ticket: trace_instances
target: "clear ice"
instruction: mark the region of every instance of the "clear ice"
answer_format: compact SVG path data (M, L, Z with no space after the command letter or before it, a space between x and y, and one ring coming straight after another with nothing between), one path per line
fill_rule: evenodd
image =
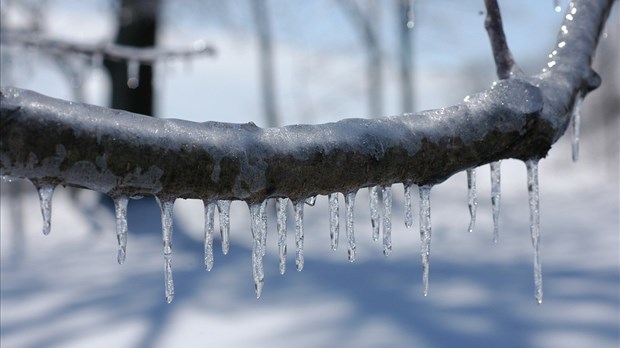
M432 186L427 186L419 187L420 203L420 216L419 218L421 246L421 256L423 271L423 292L424 296L428 296L429 282L429 261L430 257L431 231L431 217L430 194Z
M407 24L406 24L408 29L413 29L415 25L415 19L414 4L414 0L409 0L407 18Z
M392 203L392 191L391 186L382 186L383 208L383 252L386 257L392 252L391 227Z
M572 159L574 162L578 161L579 155L580 126L581 108L583 100L583 96L578 95L573 106L572 113L571 121L572 137Z
M172 273L172 245L173 223L173 211L174 199L165 199L163 200L158 198L158 202L160 206L161 212L163 243L164 258L165 262L165 296L167 303L171 303L174 297L174 285Z
M261 203L260 208L260 218L261 236L262 236L261 243L261 248L263 258L266 254L267 234L267 213L266 211L268 200L265 200Z
M222 248L222 253L226 256L229 250L230 217L230 209L231 201L225 200L217 200L217 206L219 214L219 221L221 238Z
M354 205L355 201L356 191L353 191L346 194L345 197L346 221L346 233L348 244L348 258L350 262L355 262L356 244L354 232Z
M284 275L286 270L287 242L287 207L289 200L288 198L279 198L276 200L277 220L278 243L279 253L279 271L281 275Z
M304 264L304 255L303 251L304 243L303 216L304 210L304 201L299 201L294 203L295 219L295 232L296 254L296 267L297 271L302 271Z
M369 192L369 198L370 214L372 229L372 237L375 242L379 239L380 229L380 224L379 201L379 197L378 193L381 186L374 186L368 188Z
M136 89L139 86L140 82L140 63L136 60L131 60L127 62L127 84L128 88L132 89Z
M328 195L329 208L330 224L330 231L331 249L335 251L338 247L339 233L339 212L338 197L338 193L332 193Z
M466 170L467 176L468 198L468 204L470 215L470 222L468 232L472 233L474 229L476 220L477 203L476 182L476 168L471 168Z
M125 262L126 254L126 249L128 233L127 212L128 200L127 196L122 195L114 198L114 202L116 219L116 232L117 236L118 246L117 260L119 264L123 264Z
M559 13L560 11L561 13L561 9L560 0L553 0L554 11Z
M405 209L405 224L406 228L411 228L411 227L413 223L412 202L412 192L414 184L410 183L406 183L404 187Z
M251 230L253 239L252 258L252 264L254 284L257 298L261 298L260 297L264 283L263 250L263 235L266 231L263 230L263 224L261 216L262 214L262 203L255 203L250 205L251 225Z
M216 206L216 203L204 201L204 206L205 217L204 226L204 261L205 269L210 272L213 267L214 263L213 243L214 225L214 218Z
M317 196L313 196L308 198L304 202L310 206L314 206L316 202Z
M51 228L51 221L52 199L53 193L55 189L55 185L49 184L43 184L41 185L36 185L36 186L40 200L40 204L43 220L43 226L42 231L44 235L49 235Z
M501 190L500 192L501 176L500 167L501 161L498 161L490 163L491 175L491 191L492 211L494 228L493 231L493 242L497 243L499 239L499 218L500 208Z
M530 213L530 228L532 244L534 249L534 272L535 294L535 298L538 304L541 304L543 300L542 277L542 270L539 249L540 236L539 221L539 195L538 172L538 160L529 160L525 162L527 170L527 177L528 193Z

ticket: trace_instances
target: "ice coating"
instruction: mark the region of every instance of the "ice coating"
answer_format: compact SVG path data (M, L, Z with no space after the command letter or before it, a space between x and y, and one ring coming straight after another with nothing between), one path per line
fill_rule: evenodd
M277 227L278 238L279 258L279 271L281 275L284 275L286 268L287 244L287 207L289 200L288 198L278 198L276 201Z
M314 206L315 205L317 196L312 196L308 198L304 202L310 206Z
M221 238L222 248L222 253L227 256L229 249L229 244L230 222L230 209L231 201L225 200L217 200L217 206L219 214L219 221Z
M172 273L172 254L173 212L174 198L158 198L157 200L160 206L161 213L163 244L165 274L165 296L167 303L171 303L174 297L174 285Z
M264 257L266 254L267 232L267 215L266 211L268 200L261 201L259 215L260 219L261 239L261 246L262 256Z
M380 222L379 203L379 199L378 194L380 187L378 186L369 187L369 198L370 214L372 229L372 237L375 242L379 239L380 229Z
M491 176L491 193L492 209L494 229L493 230L493 242L497 243L499 239L499 218L500 208L501 192L500 188L501 180L501 176L500 167L501 161L490 162Z
M43 219L43 226L42 231L44 235L49 235L51 228L51 219L52 201L53 193L55 189L55 185L44 183L40 185L36 184L35 185L37 189L40 201L40 205Z
M579 156L579 152L580 130L581 108L583 100L584 99L582 95L578 95L575 101L572 111L571 123L572 135L572 160L577 163Z
M251 231L253 239L252 256L252 265L253 275L256 297L260 298L264 284L263 249L262 251L263 243L263 236L264 232L262 229L263 225L261 217L261 203L254 203L249 206L251 218Z
M406 183L404 187L405 210L405 224L406 228L410 228L413 224L412 201L412 192L414 184L412 183Z
M554 11L557 13L561 12L561 9L560 0L553 0Z
M295 219L295 231L296 253L296 267L297 271L302 271L304 264L304 254L303 250L304 244L304 232L303 228L304 206L304 201L299 201L294 203Z
M348 258L350 262L355 262L356 244L354 232L354 205L355 201L356 191L353 191L346 194L345 197L346 221L346 233L348 244Z
M477 206L476 179L476 168L471 168L466 170L467 176L468 200L468 206L470 214L470 222L468 232L472 233L475 227Z
M429 284L430 246L431 242L431 217L430 194L432 186L422 186L419 188L420 202L420 216L419 218L421 246L421 256L423 271L423 292L424 296L428 296Z
M386 257L391 253L392 249L391 231L392 199L392 191L391 186L382 186L383 208L383 252Z
M214 221L215 210L216 208L216 203L212 202L204 202L205 219L204 224L204 261L205 269L210 272L213 267L214 261L213 247Z
M532 244L534 249L534 272L535 294L535 298L538 304L541 304L543 300L542 277L542 271L539 248L540 239L539 218L539 195L538 172L538 159L532 159L525 162L527 170L528 197L530 214L530 228Z
M126 249L128 233L127 212L128 200L128 196L121 195L121 196L114 198L114 203L116 219L116 232L117 236L118 246L117 260L119 264L123 264L125 262L126 254Z
M339 233L339 212L338 197L338 193L332 193L328 195L329 212L330 220L330 231L331 249L335 251L338 247Z

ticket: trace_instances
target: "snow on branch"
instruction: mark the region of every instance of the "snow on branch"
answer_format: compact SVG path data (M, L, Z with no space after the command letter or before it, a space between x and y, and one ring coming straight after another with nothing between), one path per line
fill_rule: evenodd
M296 200L315 195L336 192L350 192L363 187L401 182L429 185L441 182L457 172L505 158L536 159L544 157L551 146L566 130L576 98L599 86L600 79L590 66L600 33L613 2L609 0L580 0L571 3L546 69L540 75L499 81L484 92L466 98L463 103L441 109L380 119L348 119L321 125L298 125L262 129L252 123L236 124L213 122L198 123L171 119L157 119L106 108L54 99L29 91L3 87L0 97L0 174L56 184L82 187L113 195L156 195L161 197L240 200L258 202L270 197L287 197Z

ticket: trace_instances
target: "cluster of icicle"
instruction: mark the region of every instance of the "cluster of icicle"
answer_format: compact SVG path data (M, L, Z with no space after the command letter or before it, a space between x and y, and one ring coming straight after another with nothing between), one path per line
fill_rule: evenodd
M369 188L369 201L373 240L378 241L382 236L383 252L387 257L392 251L391 231L392 221L392 186L374 186ZM267 227L267 199L259 203L248 204L251 218L252 252L252 267L256 296L260 297L264 282L264 274L263 259L266 253ZM204 264L207 271L212 270L214 263L213 247L215 210L218 211L223 255L227 255L229 248L230 216L231 201L222 200L204 201L205 212L204 229ZM534 249L535 300L542 304L542 274L539 253L539 243L538 160L525 161L527 170L527 184L529 196L531 238ZM428 295L431 234L431 206L430 201L431 185L418 187L420 199L419 206L419 226L421 246L420 253L422 264L422 283L424 296ZM172 215L175 197L156 197L161 209L165 277L165 298L169 304L174 298L174 286L172 274ZM126 255L128 227L127 222L127 208L129 197L121 195L113 197L115 207L118 248L117 262L123 265ZM295 221L296 270L301 271L304 266L304 205L314 206L316 196L293 202ZM282 275L286 272L287 241L287 208L289 204L289 198L276 198L276 207L279 260L279 270ZM345 226L348 260L353 263L356 257L356 242L354 230L354 208L356 191L343 193L345 201ZM491 196L494 226L493 241L497 243L499 235L500 173L500 162L493 162L491 166ZM49 234L51 225L51 203L55 185L38 181L33 181L39 194L43 219L43 234ZM328 197L331 250L337 250L340 230L339 193L330 193ZM468 231L472 232L475 226L477 202L476 189L476 169L467 169L468 204L471 217ZM410 229L413 225L412 196L414 184L409 182L404 184L405 226Z

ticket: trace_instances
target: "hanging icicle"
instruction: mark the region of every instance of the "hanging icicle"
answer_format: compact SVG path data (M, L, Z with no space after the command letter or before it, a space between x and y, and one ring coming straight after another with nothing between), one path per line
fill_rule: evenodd
M140 81L140 62L136 60L131 60L127 62L127 84L128 88L133 89L137 89L135 88L139 87Z
M118 245L117 262L122 265L125 261L126 255L126 250L128 231L127 215L128 197L124 195L114 198L114 202L116 219L116 229Z
M535 298L538 304L541 304L543 300L542 277L542 271L539 248L540 239L539 218L539 195L538 172L538 159L532 159L525 162L527 170L527 177L528 193L530 213L530 228L532 244L534 249L534 272L535 294Z
M330 232L331 248L334 252L338 247L339 233L339 212L338 197L338 193L332 193L328 195L329 208L330 224Z
M494 227L493 232L493 242L497 244L499 237L499 220L500 208L501 192L500 188L501 180L501 176L500 167L501 161L490 162L491 176L491 192L492 210Z
M286 270L287 243L287 207L289 200L288 198L279 198L276 200L277 220L278 243L279 253L279 270L281 275L284 275Z
M383 252L386 257L392 252L391 227L392 203L392 191L391 186L382 186L383 208Z
M40 183L34 183L39 195L40 200L40 204L43 220L43 226L42 231L44 235L49 235L51 228L52 195L55 189L55 185L50 184L46 183L38 184Z
M577 162L579 157L579 151L580 129L581 109L582 103L584 98L582 94L578 94L574 103L572 111L571 123L572 135L572 158L573 162Z
M354 205L355 201L356 191L346 193L345 198L346 220L346 233L348 244L348 258L350 262L355 262L356 244L354 232Z
M406 228L410 228L413 224L412 201L412 192L414 184L412 183L406 183L404 187L405 209L405 224Z
M260 221L261 227L260 225L261 231L261 248L263 258L266 254L267 234L267 215L266 210L268 201L267 199L260 203Z
M316 202L317 196L314 196L307 198L305 201L306 204L310 206L314 206Z
M227 256L229 249L229 243L230 221L230 209L231 201L223 200L217 200L217 206L219 213L219 221L221 238L222 248L222 253Z
M216 207L216 203L204 201L204 212L205 216L204 227L204 262L205 270L210 271L213 267L214 262L213 245L214 223L214 216Z
M427 297L429 288L429 277L430 255L431 233L432 235L431 226L431 216L430 193L432 186L427 185L419 188L420 201L419 218L421 246L421 256L423 271L423 295Z
M407 17L407 24L406 24L408 29L413 29L415 25L415 19L414 4L414 0L408 0Z
M252 258L252 263L253 275L256 297L260 299L264 282L264 276L263 257L264 253L262 249L263 247L263 235L265 232L263 229L263 225L261 217L261 209L262 203L254 203L249 206L251 218L251 231L253 239Z
M379 203L379 199L378 194L380 187L378 186L373 186L368 188L369 192L369 200L370 214L372 229L372 238L375 242L379 239L380 229L380 222Z
M297 271L302 271L304 264L304 255L303 251L304 243L304 239L303 220L304 216L303 212L304 206L304 201L299 201L294 203L295 219L295 231L296 253L296 267Z
M560 0L553 0L554 11L558 13L561 12L562 8L561 10Z
M467 176L468 198L468 204L470 215L470 222L468 230L469 233L472 233L474 229L476 220L477 203L476 182L476 168L471 168L466 170Z
M172 245L173 223L173 207L175 199L173 198L159 198L158 196L157 200L160 206L161 212L164 257L165 263L165 296L167 303L172 303L174 296L174 285L172 273Z

